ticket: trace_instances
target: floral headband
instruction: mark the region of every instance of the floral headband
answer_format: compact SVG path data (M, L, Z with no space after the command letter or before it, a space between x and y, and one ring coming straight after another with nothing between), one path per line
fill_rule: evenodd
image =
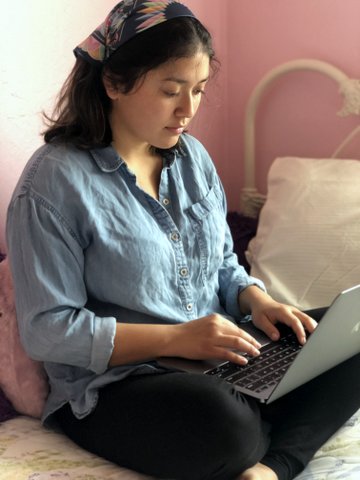
M117 49L131 38L147 29L157 25L173 18L186 16L196 18L193 14L186 6L175 0L152 1L134 0L123 0L114 7L104 21L93 33L74 49L75 57L79 56L91 63L102 65Z

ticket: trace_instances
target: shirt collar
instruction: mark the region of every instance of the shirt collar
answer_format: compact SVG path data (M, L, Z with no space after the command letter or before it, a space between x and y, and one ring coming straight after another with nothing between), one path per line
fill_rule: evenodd
M120 166L125 163L123 159L119 156L115 149L111 145L107 145L109 146L90 149L89 151L91 155L102 172L109 173L115 172ZM170 149L164 150L159 149L159 152L164 159L166 164L166 167L170 168L174 162L177 156L184 156L185 152L183 146L183 142L180 137L178 144L174 147Z
M103 147L90 149L90 153L93 158L100 169L101 170L106 173L111 173L116 171L124 162L124 161L118 154L114 148L110 145Z

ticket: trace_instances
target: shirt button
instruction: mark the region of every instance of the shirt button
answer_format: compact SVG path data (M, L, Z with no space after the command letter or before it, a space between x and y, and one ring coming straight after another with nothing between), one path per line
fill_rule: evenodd
M183 278L184 277L188 275L188 269L186 268L181 268L180 270L180 274Z
M164 198L162 202L164 206L168 206L170 204L170 200L168 198Z
M193 304L191 303L187 304L186 307L187 311L190 311L188 312L192 311L193 307Z
M180 238L178 233L177 232L173 232L171 235L171 240L175 242L179 241L179 237Z

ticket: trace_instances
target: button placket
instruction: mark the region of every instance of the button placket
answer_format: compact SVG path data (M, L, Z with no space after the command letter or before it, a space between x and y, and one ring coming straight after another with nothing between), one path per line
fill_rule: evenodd
M182 306L186 315L190 319L195 318L196 314L191 287L189 280L189 271L186 265L186 258L181 235L177 228L176 224L174 223L170 213L167 209L163 208L163 200L159 202L156 202L159 209L154 210L154 213L159 222L168 233L168 237L172 245L175 256L179 281L177 282Z
M159 190L159 200L155 200L153 197L149 196L148 200L155 218L162 229L166 234L172 247L174 254L175 268L176 282L178 287L179 297L183 311L189 320L196 318L196 306L193 301L193 293L191 289L191 285L189 279L189 272L187 266L187 261L181 235L172 216L172 203L170 199L168 184L168 173L166 169L162 169Z

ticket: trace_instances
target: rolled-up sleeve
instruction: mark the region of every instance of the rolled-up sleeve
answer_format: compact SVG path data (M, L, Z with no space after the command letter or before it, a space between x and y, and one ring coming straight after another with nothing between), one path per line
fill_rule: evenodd
M85 368L99 374L103 373L108 367L108 363L113 350L116 327L116 319L112 317L101 317L86 308L87 294L84 276L84 250L79 239L55 206L33 192L29 191L13 198L8 210L7 225L7 241L11 248L8 253L15 286L16 308L21 340L29 356L40 361L61 363Z

